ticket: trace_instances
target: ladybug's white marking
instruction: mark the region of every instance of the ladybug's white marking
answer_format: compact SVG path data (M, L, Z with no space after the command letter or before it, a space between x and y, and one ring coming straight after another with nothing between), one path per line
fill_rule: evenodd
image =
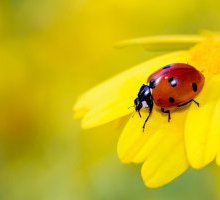
M143 107L144 108L148 108L148 106L146 102L147 101L143 101L141 102Z
M175 87L177 84L177 80L173 77L172 77L168 79L169 82L172 87Z

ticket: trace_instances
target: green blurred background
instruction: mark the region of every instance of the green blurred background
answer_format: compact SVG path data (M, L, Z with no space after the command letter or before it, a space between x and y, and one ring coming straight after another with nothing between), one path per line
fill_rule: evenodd
M84 131L80 128L80 122L72 119L72 106L79 95L94 85L117 73L158 54L146 51L140 47L130 47L118 50L113 48L114 44L120 40L151 35L170 34L198 33L198 31L206 29L214 31L219 30L220 14L220 3L215 0L186 0L182 1L170 0L141 0L137 1L127 0L28 0L0 0L0 7L0 149L0 200L117 200L150 199L148 200L196 199L205 200L220 199L220 169L211 165L204 170L198 171L191 170L170 184L159 189L146 189L140 175L140 166L120 164L116 152L117 140L123 127L124 120L119 123L112 123L95 129Z

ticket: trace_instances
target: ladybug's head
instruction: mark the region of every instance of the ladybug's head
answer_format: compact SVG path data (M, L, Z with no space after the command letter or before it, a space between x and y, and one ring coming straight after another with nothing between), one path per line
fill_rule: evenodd
M152 109L153 105L153 101L150 89L151 88L147 85L143 84L139 91L139 92L136 99L134 101L135 106L135 110L139 112L139 113L140 115L140 110L143 106L143 108L147 108Z

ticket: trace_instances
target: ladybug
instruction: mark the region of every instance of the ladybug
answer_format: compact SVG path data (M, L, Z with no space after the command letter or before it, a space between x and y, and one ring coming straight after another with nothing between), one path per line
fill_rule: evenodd
M202 73L200 72L192 66L188 64L182 63L174 63L165 66L155 72L148 77L147 84L142 85L138 93L137 97L134 101L135 109L139 114L141 118L140 110L143 108L149 108L149 113L144 123L143 127L143 131L148 120L152 112L154 103L161 108L161 112L168 114L168 123L171 118L169 109L173 107L180 107L186 105L191 102L196 103L198 107L200 104L193 99L199 94L203 87L205 79Z

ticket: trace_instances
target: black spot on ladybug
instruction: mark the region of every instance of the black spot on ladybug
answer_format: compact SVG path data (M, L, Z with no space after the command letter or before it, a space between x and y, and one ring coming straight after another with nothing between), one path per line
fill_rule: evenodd
M167 65L162 68L163 69L167 69L171 67L170 65Z
M192 88L195 93L197 90L197 85L194 81L192 84Z
M154 88L156 87L156 80L155 79L151 79L149 83L149 87L153 89Z
M169 101L170 103L174 103L175 101L176 100L172 97L169 97Z
M176 79L173 77L172 77L168 79L169 84L173 87L175 87L177 84L177 79Z

